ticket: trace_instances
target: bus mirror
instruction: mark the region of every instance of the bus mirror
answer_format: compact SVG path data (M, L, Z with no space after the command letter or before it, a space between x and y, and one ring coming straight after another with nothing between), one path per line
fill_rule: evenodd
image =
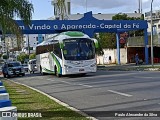
M92 37L93 42L94 40L95 48L99 48L99 44L97 39L93 38Z
M99 46L98 41L93 43L95 43L95 48L99 48Z
M63 49L64 48L64 44L62 43L60 43L60 48Z

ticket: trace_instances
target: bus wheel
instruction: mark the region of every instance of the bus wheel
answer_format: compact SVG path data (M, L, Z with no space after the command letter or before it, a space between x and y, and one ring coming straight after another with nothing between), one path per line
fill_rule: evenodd
M56 65L55 68L55 74L57 77L61 77L61 76L58 72Z
M42 72L42 67L40 65L40 74L43 75L45 74Z

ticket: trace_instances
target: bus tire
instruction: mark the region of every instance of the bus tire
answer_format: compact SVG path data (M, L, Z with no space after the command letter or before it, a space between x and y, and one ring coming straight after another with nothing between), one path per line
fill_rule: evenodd
M55 74L57 77L61 77L61 74L59 74L56 66L55 67Z
M42 67L40 65L40 74L43 75L45 74L42 72Z

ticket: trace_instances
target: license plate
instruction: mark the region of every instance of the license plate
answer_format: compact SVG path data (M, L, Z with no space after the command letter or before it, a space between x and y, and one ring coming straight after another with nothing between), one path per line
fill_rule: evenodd
M79 71L84 71L84 69L79 69Z

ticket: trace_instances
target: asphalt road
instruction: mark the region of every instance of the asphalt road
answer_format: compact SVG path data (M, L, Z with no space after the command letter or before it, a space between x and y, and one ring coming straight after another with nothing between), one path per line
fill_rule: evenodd
M39 74L29 74L24 77L19 77L9 78L12 80L31 86L44 92L82 111L84 111L90 115L95 117L99 119L110 120L108 119L115 120L151 120L160 119L160 117L110 117L118 113L113 111L120 111L120 113L126 113L124 111L130 112L135 111L148 111L156 113L152 111L160 111L160 78L160 72L156 72L142 71L144 72L136 71L99 71L93 74L89 74L84 77L78 76L66 76L59 78L53 75L47 75L43 76ZM124 114L117 114L122 115Z

